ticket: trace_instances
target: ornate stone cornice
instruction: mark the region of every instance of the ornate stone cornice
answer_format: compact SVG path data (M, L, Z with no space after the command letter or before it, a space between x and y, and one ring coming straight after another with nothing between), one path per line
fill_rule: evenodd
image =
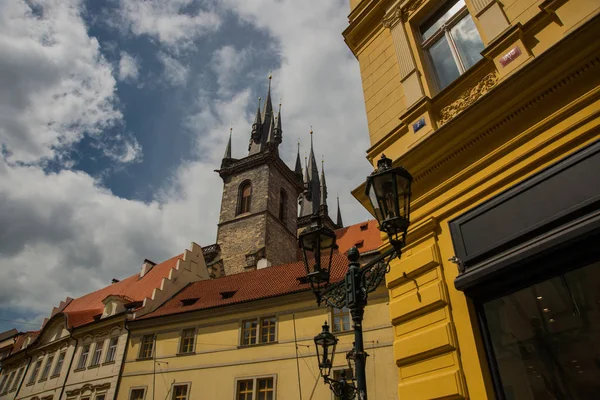
M460 113L493 88L498 82L498 74L496 70L487 75L473 87L463 92L455 101L441 109L440 114L439 124L442 125L449 121Z
M387 12L382 21L383 26L389 29L393 28L397 23L401 21L406 22L411 15L423 4L423 0L412 0L403 5L401 4L397 5L393 7Z
M111 385L110 382L105 382L107 383L99 384L100 385L84 384L82 387L68 391L66 391L67 396L76 396L85 391L90 391L92 392L100 390L104 390L110 388Z

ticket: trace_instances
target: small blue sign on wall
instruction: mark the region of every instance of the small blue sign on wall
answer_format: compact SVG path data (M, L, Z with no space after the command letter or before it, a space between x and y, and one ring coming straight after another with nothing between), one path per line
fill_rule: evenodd
M414 123L413 124L412 126L415 133L426 125L425 118L423 117L422 116L419 120Z

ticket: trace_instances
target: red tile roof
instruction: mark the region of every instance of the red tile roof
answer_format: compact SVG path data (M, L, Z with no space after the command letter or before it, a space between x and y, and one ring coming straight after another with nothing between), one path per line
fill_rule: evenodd
M361 253L378 249L378 248L382 243L377 221L375 220L370 220L363 222L336 230L336 243L338 244L340 253L344 254L353 246L362 241L362 247L358 248Z
M295 262L253 271L235 274L216 279L212 279L195 282L185 288L155 311L141 318L144 319L197 310L212 308L262 299L309 290L310 286L305 283L301 283L296 279L306 275L303 262ZM332 258L331 277L332 282L341 280L347 270L348 259L343 254L334 254ZM191 299L198 299L194 304L184 306L181 301ZM223 298L221 293L236 291L231 298Z
M75 299L69 303L63 311L68 317L69 328L80 326L94 321L94 316L102 313L104 308L103 300L110 295L115 295L131 301L142 301L146 297L150 297L155 288L159 288L163 278L168 277L170 270L176 267L177 260L182 258L184 254L180 254L153 267L143 278L139 278L139 273L136 274L98 290Z

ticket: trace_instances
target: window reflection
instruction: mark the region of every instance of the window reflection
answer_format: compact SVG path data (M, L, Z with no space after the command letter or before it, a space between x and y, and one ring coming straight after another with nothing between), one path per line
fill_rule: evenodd
M600 398L600 263L596 263L539 283L504 297L496 299L484 304L484 311L495 357L505 394L508 400L529 400L564 399L583 400Z

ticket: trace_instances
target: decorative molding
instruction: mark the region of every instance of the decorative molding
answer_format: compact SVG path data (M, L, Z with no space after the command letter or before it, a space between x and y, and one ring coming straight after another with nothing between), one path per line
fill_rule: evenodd
M465 91L453 102L449 105L441 109L439 122L440 126L444 124L459 114L497 85L498 81L498 74L495 70L487 75L473 87Z
M459 156L465 151L475 145L482 140L535 105L551 94L555 93L566 86L570 84L576 79L581 77L591 70L600 66L600 57L591 60L579 68L578 68L554 84L539 92L532 98L510 113L505 115L502 119L451 153L437 162L437 163L414 177L414 182L421 181L455 158Z
M407 21L410 16L422 5L423 1L424 0L412 0L414 1L410 1L403 7L402 8L402 17L404 21Z
M402 10L400 5L393 7L384 17L382 21L382 25L386 28L391 29L402 19Z
M69 396L76 396L83 392L88 391L92 392L96 391L109 389L111 385L110 382L105 382L107 383L99 384L100 385L84 384L82 387L68 391L66 391L66 395Z

